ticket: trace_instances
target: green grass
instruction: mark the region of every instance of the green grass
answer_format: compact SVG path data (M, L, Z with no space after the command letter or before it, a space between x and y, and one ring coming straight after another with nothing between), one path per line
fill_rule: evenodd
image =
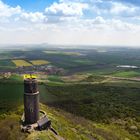
M22 81L23 81L23 77L16 74L12 74L9 79L10 80L15 81L19 81L17 82Z
M95 123L93 122L80 117L78 117L69 113L67 113L61 110L57 110L53 108L40 104L40 108L45 111L47 112L48 119L49 118L52 122L52 127L56 130L59 135L60 136L56 136L50 131L34 132L30 134L24 133L21 132L20 127L20 118L23 112L23 106L19 106L14 109L16 110L11 111L4 115L5 114L0 115L0 137L5 139L3 140L14 140L18 139L23 140L33 140L37 139L42 140L58 140L61 138L69 140L76 140L74 139L81 140L94 140L92 139L101 140L122 140L126 138L133 140L137 140L138 137L134 136L133 135L128 133L124 128L115 124L107 124L107 125L103 123Z
M12 60L0 60L0 66L8 66L11 67L9 66L14 67L16 66L10 61Z
M12 74L10 77L6 78L4 78L2 74L1 78L2 78L0 81L0 83L8 83L6 84L10 83L8 84L17 83L23 83L23 77L17 74Z
M63 82L63 80L59 77L61 76L57 76L53 75L52 76L48 76L48 80L52 82Z
M21 85L15 84L17 85L11 84L0 84L0 113L2 112L6 112L11 110L15 108L17 106L22 103L22 99L23 93L22 94L23 89L23 86Z
M53 109L45 106L41 106L41 108L47 111L47 114L52 121L53 126L59 133L63 138L70 140L79 139L90 140L94 138L99 139L115 140L128 138L132 140L137 140L140 136L136 134L139 133L140 124L140 120L139 116L140 114L139 110L140 106L140 91L139 84L132 86L132 84L122 82L113 84L109 83L99 84L59 84L55 84L58 82L50 82L50 83L39 85L40 95L40 101L43 103L54 107ZM17 75L13 75L9 81L3 82L0 83L0 137L3 136L6 140L11 138L15 139L16 136L18 139L21 135L21 139L33 139L38 138L42 140L49 138L53 140L57 139L49 132L34 133L30 135L21 134L18 122L23 111L23 107L18 109L17 108L23 104L23 86L19 80L22 80ZM131 132L130 127L133 126L137 126L138 130ZM71 113L66 113L65 111L69 112ZM120 121L120 124L116 123ZM12 132L16 131L16 133ZM13 81L13 83L10 82Z
M112 75L118 77L122 77L127 78L136 77L140 76L140 72L138 71L139 72L135 71L121 71L123 72L118 72Z
M90 83L85 84L81 83L68 83L66 84L61 81L61 77L55 76L49 76L50 80L47 84L43 84L39 85L40 95L40 101L46 105L53 107L53 109L49 107L43 106L41 108L45 109L49 117L52 121L53 126L59 133L63 138L70 140L79 139L90 140L94 138L99 139L115 140L119 140L127 138L133 140L139 139L140 127L140 110L139 112L140 104L140 87L140 83L136 82L124 81L118 81L114 82L110 81L102 84L100 83L96 84ZM13 75L8 79L1 80L0 85L0 127L3 129L0 129L0 137L5 137L5 140L19 138L21 135L21 139L34 139L38 138L42 140L47 139L55 140L56 138L52 133L48 132L35 133L28 135L21 134L18 122L23 111L23 108L19 108L19 110L16 108L23 104L23 86L22 77L18 75ZM100 82L105 78L97 75L89 75L85 80L89 82L97 81ZM136 126L138 130L130 130L131 126ZM86 118L84 119L80 117ZM16 131L16 133L12 132Z

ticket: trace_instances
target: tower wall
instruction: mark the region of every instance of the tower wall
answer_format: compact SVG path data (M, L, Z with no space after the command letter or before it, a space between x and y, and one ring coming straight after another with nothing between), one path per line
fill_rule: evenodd
M36 123L39 119L39 96L38 87L37 80L35 79L25 79L24 82L24 107L25 123L27 124L31 124Z

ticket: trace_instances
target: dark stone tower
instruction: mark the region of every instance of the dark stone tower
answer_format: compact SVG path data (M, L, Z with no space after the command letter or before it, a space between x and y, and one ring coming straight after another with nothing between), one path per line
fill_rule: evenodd
M25 78L24 81L24 111L25 123L27 124L31 124L36 123L39 119L39 94L37 80L34 78Z

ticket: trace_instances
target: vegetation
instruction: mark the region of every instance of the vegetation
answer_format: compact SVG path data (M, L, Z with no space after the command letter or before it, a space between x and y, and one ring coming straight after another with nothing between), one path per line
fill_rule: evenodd
M55 82L63 82L63 80L60 80L62 79L58 76L51 75L50 77L49 75L47 79L50 81Z
M140 67L140 49L119 49L113 50L109 48L98 50L84 50L80 49L76 50L70 49L71 50L61 49L39 49L29 49L22 51L1 52L0 63L0 67L2 72L0 76L0 138L4 138L4 140L23 140L33 140L37 139L42 140L54 140L63 138L69 140L73 140L77 139L82 140L136 140L140 139L140 86L140 82L138 81L130 80L135 78L139 79L140 75L140 69L122 68L116 67L119 65L133 65ZM29 134L21 133L19 120L23 112L23 78L18 74L14 74L8 73L3 76L3 70L8 71L12 69L16 69L14 63L15 63L17 67L22 66L28 66L49 64L48 62L55 66L66 69L66 74L62 76L50 75L44 75L40 73L38 77L39 83L41 109L45 110L48 116L52 121L52 126L56 129L60 136L55 136L51 131L46 131Z
M89 76L82 80L83 83L83 81L90 82L101 82L106 79L104 76L96 75L89 75Z
M43 60L31 60L33 61L29 61L34 65L45 65L51 63L49 61Z
M83 116L94 121L107 121L107 122L112 118L116 118L120 119L121 118L123 119L127 117L135 117L139 119L139 115L140 113L138 108L140 107L139 98L140 100L139 91L140 93L140 88L125 87L121 86L121 87L117 86L101 84L93 84L95 85L89 84L84 84L86 85L81 84L77 84L75 85L47 85L46 88L46 97L45 99L43 95L42 101L52 106L58 107L65 110L77 115Z
M44 140L57 140L61 139L76 140L74 139L83 140L94 140L92 139L101 140L116 140L127 139L136 140L139 138L126 131L121 125L115 124L111 124L97 123L87 120L81 117L78 117L69 113L67 113L62 110L57 110L53 108L40 104L40 108L45 111L47 112L48 117L52 122L52 127L58 132L59 136L54 135L50 130L46 131L39 132L34 132L30 134L22 133L20 129L20 125L19 121L21 116L23 112L23 106L20 106L9 112L5 114L0 115L0 125L2 129L0 129L0 137L5 139L3 140L33 140L37 139Z
M112 75L114 76L128 78L135 77L139 77L140 76L140 72L139 71L135 71L129 70L131 71L126 71L118 72Z
M59 79L59 80L55 77L51 76L50 77L51 82L47 83L47 85L43 84L39 85L40 95L40 101L48 106L54 107L54 109L44 106L42 107L49 113L47 113L49 117L52 121L53 127L59 132L60 136L66 139L73 140L74 138L81 139L94 139L92 138L101 139L106 139L110 140L126 138L130 139L135 140L139 139L140 135L140 114L139 110L140 104L139 99L140 101L139 91L140 93L139 83L132 82L133 84L126 81L122 83L122 81L114 83L110 82L94 84L86 83L68 83L66 84ZM23 84L20 83L21 79L18 75L12 75L9 80L3 81L0 84L0 119L0 126L2 126L0 130L0 136L6 134L4 130L8 131L9 135L4 139L8 139L9 137L13 137L13 139L21 135L21 139L26 137L28 139L40 138L42 140L46 138L55 139L55 137L51 132L33 133L30 135L26 135L20 134L18 121L20 118L23 111L23 107L18 109L17 108L23 104ZM88 81L100 81L101 77L93 77ZM59 81L60 84L56 84L55 81ZM18 130L17 132L13 134L14 130ZM69 111L71 113L65 113ZM5 125L9 123L10 125Z
M12 63L11 60L0 60L0 66L10 66L8 67L12 66L10 67L15 67L15 64Z
M121 65L131 65L135 66L140 67L140 60L139 62L140 56L139 57L140 51L140 49L136 49L118 48L119 49L106 48L84 49L56 49L49 49L51 48L46 49L39 47L39 49L32 48L23 50L21 50L5 51L1 52L0 63L0 68L3 70L10 70L15 68L15 63L12 63L11 60L14 60L15 62L19 60L23 60L26 62L17 62L16 66L33 66L30 62L30 60L34 62L35 65L42 65L48 63L48 62L55 66L63 68L67 72L68 76L70 73L71 75L76 73L83 72L87 72L96 73L104 75L109 74L114 74L116 71L116 74L120 72L126 72L126 70L137 72L138 76L140 72L139 69L123 68L119 68L116 66Z
M13 64L14 62L17 67L24 66L31 66L33 65L24 60L12 60Z

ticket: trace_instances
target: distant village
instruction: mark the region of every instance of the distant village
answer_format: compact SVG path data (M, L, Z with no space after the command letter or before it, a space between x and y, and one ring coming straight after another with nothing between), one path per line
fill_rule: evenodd
M11 74L28 74L26 73L30 74L34 74L32 73L36 74L55 75L63 75L65 74L65 70L63 68L59 68L55 66L51 65L43 65L37 66L33 65L35 66L24 66L16 67L15 69L9 70L8 69L3 71L0 71L0 76L4 77L2 78L7 78L11 76Z

